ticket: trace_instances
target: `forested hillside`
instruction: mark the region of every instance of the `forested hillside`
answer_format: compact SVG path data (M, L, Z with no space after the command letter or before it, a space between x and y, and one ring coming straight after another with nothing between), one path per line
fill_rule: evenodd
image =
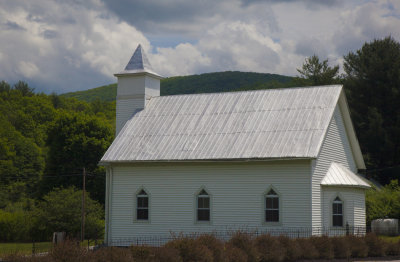
M182 76L173 77L162 79L160 85L161 95L190 94L197 93L204 93L223 92L249 90L258 89L277 88L295 86L301 84L293 80L295 78L281 75L263 73L241 72L235 72L229 71L227 72L219 72L196 75ZM79 100L90 102L98 99L102 101L115 101L117 84L110 84L112 85L103 86L83 91L72 92L60 95L63 97L76 98Z

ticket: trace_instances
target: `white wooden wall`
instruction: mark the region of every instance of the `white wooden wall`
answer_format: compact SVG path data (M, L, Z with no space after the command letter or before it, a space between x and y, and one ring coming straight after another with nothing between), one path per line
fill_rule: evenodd
M264 223L264 194L271 185L281 196L281 223L277 227L311 227L311 198L310 181L311 177L310 160L294 160L289 161L230 163L155 164L115 166L108 170L107 177L107 182L110 186L108 191L112 197L106 204L110 204L107 217L111 219L107 238L114 241L124 238L139 236L153 236L168 235L172 232L210 232L214 230L233 230L239 228L256 228L261 229L269 226ZM196 212L195 194L204 187L211 196L211 223L196 223ZM149 222L143 222L135 221L135 194L143 187L150 196L150 207Z
M323 223L325 227L332 227L332 204L333 200L338 196L343 201L344 207L344 217L343 224L346 225L346 221L350 226L361 227L365 227L366 224L365 219L365 190L356 188L336 187L322 187L323 209Z
M322 222L321 202L321 181L325 175L332 161L333 162L337 162L350 169L352 172L357 173L357 169L351 149L347 134L345 129L341 112L338 106L336 106L334 115L328 128L327 133L323 142L322 147L317 160L313 162L312 196L312 221L314 227L323 227L328 225Z

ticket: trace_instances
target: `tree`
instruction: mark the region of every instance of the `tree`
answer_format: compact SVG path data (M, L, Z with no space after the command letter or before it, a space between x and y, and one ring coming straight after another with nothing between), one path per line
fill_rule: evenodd
M339 66L330 67L328 64L328 59L324 60L325 61L320 62L318 55L314 55L305 59L305 63L303 63L302 68L297 70L300 74L300 83L304 83L307 85L313 85L311 86L334 84L338 82Z
M366 196L367 221L368 225L372 220L382 218L395 218L400 219L400 188L398 180L393 180L381 190L371 189L367 191Z
M100 176L101 170L97 164L113 139L113 130L109 122L95 116L82 113L61 111L56 120L49 129L47 143L49 150L45 173L51 177L42 179L42 193L49 192L53 187L66 186L72 186L80 187L83 179L78 175L82 173L82 168L85 167L88 173L99 175L88 179L88 191L91 192L95 199L99 201L104 201L104 176Z
M14 86L14 89L18 91L20 91L23 96L32 96L34 93L34 88L30 88L26 82L22 81L18 81Z
M9 92L11 90L11 86L6 82L4 80L0 82L0 92Z
M42 231L42 234L49 236L53 232L67 232L68 235L75 237L80 233L81 227L81 211L82 191L73 187L67 188L56 188L43 197L43 201L39 202L32 215L36 218L38 232ZM85 207L86 223L85 237L90 238L101 238L104 230L103 209L99 203L91 199L89 195L86 195Z
M344 84L348 95L349 103L355 127L368 168L377 170L372 174L382 183L387 183L392 179L399 179L400 169L400 81L400 44L390 36L383 39L377 39L369 43L365 43L361 49L344 56L344 68L346 75ZM397 172L392 167L397 167Z

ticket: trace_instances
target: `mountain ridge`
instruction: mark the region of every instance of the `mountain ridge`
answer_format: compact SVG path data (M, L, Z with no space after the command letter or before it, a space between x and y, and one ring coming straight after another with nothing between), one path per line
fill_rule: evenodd
M184 94L209 93L238 91L277 88L294 86L294 77L287 76L276 74L233 71L226 71L224 72L216 72L192 75L171 77L162 79L160 84L161 96L169 95ZM65 97L71 97L88 102L96 100L107 101L114 101L116 96L117 88L117 83L102 86L86 90L66 93L59 95Z

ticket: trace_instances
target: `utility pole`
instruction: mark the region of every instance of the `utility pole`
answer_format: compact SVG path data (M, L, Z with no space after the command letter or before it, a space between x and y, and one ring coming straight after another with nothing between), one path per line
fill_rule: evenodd
M85 179L86 175L85 166L83 169L83 177L82 198L82 205L81 222L81 241L84 241L85 233Z

